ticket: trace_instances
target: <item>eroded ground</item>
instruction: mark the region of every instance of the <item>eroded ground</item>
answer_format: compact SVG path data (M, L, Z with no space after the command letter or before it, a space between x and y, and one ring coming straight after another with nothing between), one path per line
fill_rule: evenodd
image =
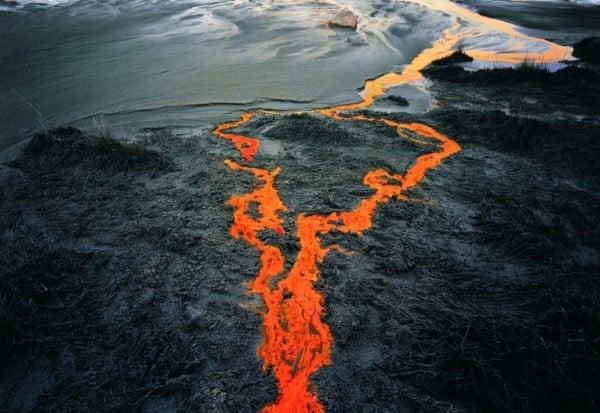
M325 296L325 321L333 332L332 363L313 375L314 386L327 411L544 411L594 411L599 405L600 353L598 222L598 74L588 71L542 80L497 72L470 75L448 68L429 73L439 107L423 115L388 115L398 120L426 122L459 142L463 150L429 173L410 195L412 202L394 200L378 208L372 227L362 237L333 233L323 243L338 243L356 254L330 253L321 267L322 277L317 286ZM194 137L163 129L143 131L136 145L118 145L107 139L86 138L67 128L33 141L22 155L2 167L0 207L0 406L9 411L104 411L108 410L254 412L277 396L271 372L263 373L256 349L261 339L260 298L244 294L258 267L258 251L229 236L232 209L224 203L233 194L247 193L256 183L248 172L229 170L222 160L236 157L234 146L210 133L214 125L208 125ZM263 139L257 158L262 166L283 168L275 183L288 208L282 215L287 236L264 233L292 260L298 249L293 219L299 211L319 213L348 209L371 191L360 182L365 171L378 167L402 172L427 147L400 140L392 130L379 124L351 121L338 122L320 115L258 116L239 130Z

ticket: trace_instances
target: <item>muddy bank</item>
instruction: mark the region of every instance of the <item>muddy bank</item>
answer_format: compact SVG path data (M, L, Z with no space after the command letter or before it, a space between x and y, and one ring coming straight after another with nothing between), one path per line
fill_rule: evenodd
M243 282L251 275L257 259L251 251L240 250L228 234L229 211L224 205L226 195L220 188L238 192L252 183L227 175L221 159L230 149L209 135L181 138L157 129L143 134L135 145L125 145L106 139L87 137L72 129L61 129L33 139L19 158L3 168L0 303L1 356L0 403L3 411L59 410L86 411L134 410L147 411L199 410L204 411L256 411L273 392L271 377L262 374L254 351L259 339L259 316L239 306L246 301Z
M406 201L394 201L379 208L373 228L360 237L331 233L322 244L337 243L354 254L331 253L322 265L322 278L315 286L325 294L326 320L333 333L332 363L313 376L315 388L327 411L595 411L599 404L600 360L598 190L598 75L594 68L571 68L556 74L494 71L469 74L454 65L429 70L438 107L425 115L385 115L427 123L457 140L464 149L427 175ZM214 125L204 125L195 136L179 135L167 129L144 130L130 143L117 142L108 136L94 137L66 128L36 136L16 159L2 166L0 181L0 405L6 411L181 411L254 412L277 396L272 373L263 371L256 350L261 338L260 299L244 294L259 265L257 251L228 234L232 210L225 203L232 193L245 193L258 184L248 172L229 170L222 160L237 157L232 144L211 134ZM263 234L284 251L289 266L298 250L294 218L298 212L318 213L350 209L371 190L362 184L363 173L378 166L391 171L405 171L419 154L436 148L402 139L383 124L333 120L317 115L259 116L238 130L262 139L257 159L263 167L283 169L275 183L288 210L282 214L287 235Z

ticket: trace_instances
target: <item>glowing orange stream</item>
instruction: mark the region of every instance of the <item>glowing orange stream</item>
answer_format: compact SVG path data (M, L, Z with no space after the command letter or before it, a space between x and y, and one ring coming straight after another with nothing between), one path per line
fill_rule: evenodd
M412 2L423 6L431 10L438 10L482 27L486 33L497 32L511 36L513 43L510 50L495 51L491 50L481 50L469 49L469 55L475 59L487 60L508 63L520 63L526 58L536 61L558 61L562 59L570 59L572 55L572 48L559 45L547 40L533 37L518 31L512 24L496 19L484 16L450 0L409 0ZM532 39L537 43L541 43L545 46L545 50L536 52L527 49L526 43L521 43ZM481 32L477 33L477 28L462 32L459 40L481 36Z
M236 121L226 122L219 125L214 129L213 133L225 139L232 141L244 159L248 161L252 161L254 155L258 149L260 144L259 139L237 134L224 132L224 131L238 127L248 122L254 114L246 112L242 114L240 119Z
M336 245L322 246L322 236L332 231L361 234L372 226L372 220L377 206L393 198L406 199L404 192L420 183L427 171L439 165L442 160L461 150L458 143L427 125L419 123L404 123L385 118L374 118L364 115L350 114L346 111L368 107L390 87L422 78L421 70L434 60L449 54L456 43L470 33L458 33L459 25L455 24L430 48L423 51L400 73L393 72L366 82L359 102L341 105L312 111L339 120L351 119L372 122L381 122L396 129L399 136L420 143L437 143L437 151L420 155L404 174L375 169L366 173L362 182L374 190L371 195L360 200L353 210L324 214L299 214L296 220L296 235L301 249L288 273L284 273L285 256L279 248L262 240L260 234L268 230L284 235L283 221L280 215L286 208L275 187L275 179L281 169L270 170L247 166L231 160L225 161L230 169L251 172L260 184L247 194L232 196L228 202L234 209L231 236L243 239L259 251L261 264L258 275L251 284L249 293L259 293L264 301L264 339L258 350L264 369L272 368L278 383L279 398L262 410L269 413L322 412L323 407L310 387L310 376L323 366L330 363L330 350L333 338L328 326L322 321L323 309L323 297L313 286L320 276L319 266L331 249L342 250ZM246 123L260 111L242 113L240 120L220 124L214 130L214 134L233 142L245 161L252 161L259 147L258 138L227 132ZM460 14L449 1L447 7L457 14L481 21L495 29L520 37L527 37L513 30L512 25L479 16L475 19L469 11L459 6ZM523 53L498 54L486 51L468 50L469 54L479 58L512 62L518 57L525 57ZM559 52L570 57L570 49L550 44L547 57L552 60ZM425 4L426 0L416 1Z

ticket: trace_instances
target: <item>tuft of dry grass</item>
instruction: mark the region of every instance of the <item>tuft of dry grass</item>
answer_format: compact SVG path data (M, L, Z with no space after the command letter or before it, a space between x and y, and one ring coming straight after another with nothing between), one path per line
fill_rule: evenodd
M463 45L459 45L457 49L451 54L440 59L433 61L430 65L436 66L440 66L455 65L461 63L472 62L473 58L466 53Z
M162 154L148 147L143 142L126 143L112 137L110 131L104 123L97 123L99 135L95 136L84 135L80 130L72 127L63 127L36 134L24 149L22 156L13 162L13 166L28 165L30 161L40 160L46 162L51 162L59 166L78 165L115 171L168 171L174 168L173 162Z

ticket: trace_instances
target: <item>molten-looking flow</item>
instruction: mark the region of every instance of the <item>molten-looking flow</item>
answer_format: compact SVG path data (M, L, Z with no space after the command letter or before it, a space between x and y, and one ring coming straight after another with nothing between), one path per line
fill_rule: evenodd
M231 160L225 161L231 169L250 171L261 184L247 194L232 196L228 203L234 207L233 223L230 229L232 236L242 238L260 251L261 268L258 275L251 285L251 292L261 294L265 304L264 320L265 338L258 351L265 368L272 367L278 382L281 396L275 403L266 407L264 412L322 412L323 407L309 388L309 376L330 361L330 349L333 339L328 327L321 319L323 312L323 300L321 294L313 288L319 276L319 265L331 249L340 249L337 245L322 246L321 236L332 231L360 234L372 226L372 220L376 206L394 197L405 199L403 192L418 184L428 170L436 166L446 157L460 150L457 143L426 125L415 123L401 123L385 119L385 123L396 128L401 136L409 137L413 135L439 142L439 151L419 156L414 164L404 175L377 169L368 172L363 179L364 184L374 189L374 193L360 201L356 208L349 211L318 215L299 214L296 221L300 250L295 262L287 274L282 274L284 269L284 256L280 249L261 240L260 233L268 229L284 235L280 213L286 209L275 188L274 181L279 171L279 167L272 171L244 166ZM370 122L377 119L359 118Z
M229 133L223 131L235 128L246 123L251 119L253 115L249 113L242 113L240 120L220 124L214 129L214 133L223 138L232 141L242 156L247 161L252 161L254 155L257 151L259 146L259 140L255 138L231 133Z
M400 73L393 72L366 82L359 102L311 111L339 120L351 119L369 122L380 122L395 129L400 137L417 142L437 145L437 151L420 155L404 174L377 169L367 172L362 182L374 190L371 195L360 200L353 210L324 214L299 214L296 219L296 234L300 249L295 261L287 273L283 272L285 256L279 248L262 240L261 233L270 230L281 235L285 234L280 212L287 209L275 187L275 179L281 169L268 170L243 165L232 160L225 161L231 169L251 172L260 183L255 189L245 195L235 195L227 202L234 208L233 223L230 229L232 236L243 239L259 251L261 265L257 276L250 286L250 293L259 293L264 300L265 308L262 314L264 323L264 339L258 351L265 369L272 368L278 383L279 398L263 410L270 413L323 412L323 407L311 389L309 377L321 367L330 363L330 351L333 338L328 326L322 321L323 309L323 297L313 286L320 276L319 266L331 249L342 250L338 245L324 246L321 241L324 234L335 231L360 235L372 226L372 220L377 206L394 198L406 200L405 192L419 184L428 170L436 167L446 158L460 150L458 143L427 125L419 123L402 123L389 119L353 114L348 111L367 107L388 88L422 78L420 70L436 59L448 54L459 41L471 34L458 32L459 25L455 24L430 48L423 51ZM239 120L220 124L213 130L216 135L232 141L244 160L251 162L258 149L260 141L256 138L227 132L246 123L258 112L245 112ZM521 53L498 54L487 51L468 50L478 58L514 63L517 57L527 57ZM525 37L503 22L488 25L494 30ZM546 56L551 59L561 52L567 57L571 52L567 48L559 50L551 43ZM471 13L459 8L461 14ZM428 0L414 0L420 3Z
M332 231L360 234L372 226L372 219L377 205L393 198L405 199L403 192L418 184L428 170L438 165L443 159L460 150L457 143L426 125L418 123L401 123L385 119L385 123L396 128L400 135L410 139L412 134L424 139L432 139L440 144L439 151L419 156L413 165L404 175L377 169L368 172L363 179L364 184L374 189L374 193L360 201L356 208L349 211L318 215L299 214L296 221L300 250L295 262L287 274L282 274L284 269L284 255L277 247L266 243L259 236L262 231L269 230L284 234L280 212L286 209L274 186L274 180L279 172L279 168L272 171L244 166L231 160L225 161L231 169L250 171L261 184L252 191L243 195L235 195L227 202L234 207L233 223L230 230L234 237L242 238L260 251L261 268L258 275L251 285L250 292L262 294L265 305L264 319L265 337L258 351L265 368L272 367L278 381L280 396L278 400L265 408L264 412L322 412L323 407L309 388L309 376L330 361L330 349L333 339L328 327L321 319L323 312L323 298L313 287L319 276L319 265L331 249L342 250L336 245L322 246L321 236ZM378 121L360 116L361 121ZM251 212L255 205L258 212Z

